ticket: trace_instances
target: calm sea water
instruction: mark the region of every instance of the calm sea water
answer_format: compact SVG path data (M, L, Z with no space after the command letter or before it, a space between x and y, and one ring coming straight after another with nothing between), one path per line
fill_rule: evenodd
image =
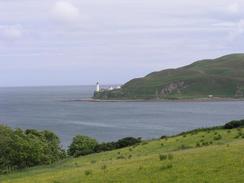
M196 128L213 126L222 124L227 121L231 120L244 118L244 101L216 102L92 102L70 101L71 100L90 98L93 93L94 87L89 86L73 87L65 87L34 87L12 88L0 88L0 122L9 126L23 128L47 129L53 131L59 135L65 147L71 142L73 136L77 134L87 135L95 138L99 141L111 141L127 136L142 137L146 139L158 137L162 135L169 135Z

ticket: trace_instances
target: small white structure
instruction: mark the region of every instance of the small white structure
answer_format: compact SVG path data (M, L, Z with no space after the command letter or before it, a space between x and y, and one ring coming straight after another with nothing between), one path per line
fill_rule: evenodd
M96 84L96 92L100 92L100 86L98 81Z
M117 86L116 89L121 89L121 86Z
M110 91L114 89L112 86L110 87L109 88Z

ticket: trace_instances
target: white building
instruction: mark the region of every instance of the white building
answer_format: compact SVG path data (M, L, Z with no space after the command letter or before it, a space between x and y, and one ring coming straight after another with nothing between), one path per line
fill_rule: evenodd
M98 81L96 84L96 92L99 92L100 90L100 86Z
M110 91L115 89L111 86L110 88L109 86L109 89Z

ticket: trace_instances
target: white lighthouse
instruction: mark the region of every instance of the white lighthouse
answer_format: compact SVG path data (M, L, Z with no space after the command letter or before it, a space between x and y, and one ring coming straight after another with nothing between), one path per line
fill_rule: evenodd
M100 90L100 86L98 81L96 84L96 92L99 92Z

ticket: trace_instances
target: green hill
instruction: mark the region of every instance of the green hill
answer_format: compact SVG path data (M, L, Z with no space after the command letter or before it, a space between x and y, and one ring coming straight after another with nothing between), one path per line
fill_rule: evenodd
M94 92L94 98L99 99L155 99L153 98L170 99L207 98L211 96L223 98L244 98L244 54L233 54L210 60L201 60L187 66L175 69L169 69L151 73L144 77L134 79L124 84L121 89L117 89L109 91Z
M135 146L101 153L88 155L78 158L71 158L55 164L22 170L18 172L0 176L0 183L82 183L95 183L120 182L133 183L137 182L144 183L174 182L185 183L206 182L210 183L212 182L219 183L228 182L239 183L244 182L244 158L243 154L244 150L244 128L236 129L216 129L190 132L176 136L157 140L145 141Z

